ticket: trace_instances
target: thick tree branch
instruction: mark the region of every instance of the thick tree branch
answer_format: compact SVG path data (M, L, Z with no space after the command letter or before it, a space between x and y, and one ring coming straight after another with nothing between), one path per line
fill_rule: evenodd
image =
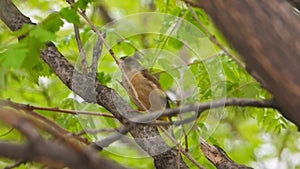
M65 166L68 166L75 169L89 168L90 169L113 168L118 169L125 168L118 165L111 161L100 158L97 153L91 150L86 151L77 145L75 146L68 144L71 142L46 141L42 138L37 129L37 124L31 119L20 113L16 110L9 108L3 107L0 111L0 120L12 126L21 132L27 138L28 142L27 144L13 144L5 142L0 142L0 156L3 157L19 160L30 161L36 161L47 165L51 167L57 168L61 168Z
M3 157L19 160L20 159L25 159L28 161L34 161L42 163L55 168L61 168L65 166L65 165L75 169L109 169L107 168L114 169L125 169L125 168L113 163L114 162L106 160L98 157L94 163L90 163L82 154L78 153L71 149L66 146L56 142L50 142L46 141L41 143L38 147L34 148L26 144L13 144L5 142L0 142L0 156Z
M236 98L229 98L227 99L223 99L215 101L201 103L197 103L188 105L186 105L176 108L171 109L167 109L162 113L158 116L161 117L166 117L177 116L178 114L182 114L194 111L198 113L193 118L192 116L191 121L196 120L201 114L203 112L210 109L230 106L249 107L266 108L270 108L277 109L277 107L274 102L273 100L256 100L252 99ZM149 121L152 119L156 119L155 118L159 112L152 112L154 113L144 115L140 115L134 118L134 121L142 123ZM174 125L179 125L178 122L173 122L176 124Z
M62 81L63 83L87 102L96 103L100 104L113 114L120 122L126 125L130 124L130 118L139 114L136 111L112 89L102 85L93 77L86 76L81 74L77 71L73 67L56 48L53 43L47 43L46 49L42 50L41 55L42 59L46 62ZM181 168L188 168L182 159L178 151L168 146L159 134L159 133L156 127L137 125L130 130L131 135L132 135L137 143L150 155L154 158L154 163L157 168L169 169L177 168L178 166ZM25 16L8 0L2 0L0 6L0 17L9 28L13 31L15 31L21 28L24 23L31 23L30 19Z
M299 58L300 48L299 42L300 36L300 26L299 17L291 10L291 6L285 1L279 0L273 0L271 4L269 1L233 0L198 0L198 2L212 18L234 48L244 57L249 73L253 75L261 84L273 94L276 102L282 114L288 119L296 124L300 129L300 118L299 114L300 106L299 102L300 98L300 80L299 76L300 68L300 56Z

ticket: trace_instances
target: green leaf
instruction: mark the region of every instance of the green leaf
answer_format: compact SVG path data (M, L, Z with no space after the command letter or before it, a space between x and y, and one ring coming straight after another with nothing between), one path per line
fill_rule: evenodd
M105 85L110 82L111 82L111 76L107 74L106 74L103 72L99 72L98 71L97 76L98 81L104 85Z
M159 58L161 59L158 59L157 63L163 67L163 69L168 70L172 70L173 68L173 67L170 62L170 59L163 58Z
M23 63L25 58L28 51L28 50L25 46L17 44L13 44L15 45L12 45L4 52L0 54L0 64L5 67L12 68L16 68L16 69L21 67L22 63Z
M24 24L22 27L22 29L16 31L11 34L17 37L19 37L26 34L30 32L30 30L34 29L35 25L31 24Z
M110 118L106 118L105 120L110 127L113 128L117 128L117 125L114 119Z
M74 109L75 105L76 103L76 105L80 103L76 100L72 98L65 98L65 99L61 101L60 106L60 108L67 109Z
M238 82L239 80L237 76L235 74L232 67L230 67L230 64L224 63L223 65L223 69L226 75L226 79L233 82Z
M77 25L80 24L80 18L77 13L76 9L68 8L63 8L62 10L61 8L60 14L62 18L69 22Z
M26 55L26 57L22 65L22 67L29 71L31 76L37 72L32 72L32 68L37 64L41 62L43 62L42 61L39 56L40 56L40 50L43 46L44 48L45 43L40 41L41 40L37 39L36 35L31 36L31 35L28 36L20 42L20 43L25 45L29 52ZM34 79L36 79L35 77Z
M185 44L177 39L173 38L169 38L168 43L168 44L176 49L181 49L184 45Z
M159 81L163 90L168 90L172 85L174 81L173 77L169 74L167 73L162 73L160 76Z
M85 10L87 8L88 4L95 1L96 0L78 0L75 4L75 5L73 6L78 7L81 9Z
M56 38L55 34L47 30L42 28L43 27L36 27L35 29L31 31L29 35L38 39L39 41L43 43L55 40Z
M121 49L126 56L130 56L134 55L135 51L135 50L130 43L131 42L128 42L124 41L126 42L121 42L120 46L121 44Z
M53 33L57 32L60 28L62 25L63 27L64 22L63 22L59 13L56 12L51 14L38 26L40 26L49 31Z

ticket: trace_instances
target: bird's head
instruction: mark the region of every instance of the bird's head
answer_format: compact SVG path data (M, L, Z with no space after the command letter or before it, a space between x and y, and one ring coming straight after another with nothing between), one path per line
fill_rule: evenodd
M129 73L137 73L135 72L140 71L144 69L140 63L139 64L138 60L133 57L125 56L124 56L120 58L120 65L122 68L124 72L124 73L128 74Z

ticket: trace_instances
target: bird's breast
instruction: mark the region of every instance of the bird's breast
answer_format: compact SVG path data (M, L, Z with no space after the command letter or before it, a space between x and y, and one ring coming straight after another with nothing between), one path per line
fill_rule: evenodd
M137 73L127 79L123 76L123 81L126 80L125 87L131 99L137 106L140 110L147 111L154 111L163 110L166 106L167 101L166 96L162 90L161 91L160 86L158 86L150 80L145 78L142 73Z

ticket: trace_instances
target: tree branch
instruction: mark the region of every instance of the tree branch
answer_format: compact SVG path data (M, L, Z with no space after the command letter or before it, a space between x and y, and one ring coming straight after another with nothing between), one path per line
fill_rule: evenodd
M110 114L106 113L92 112L76 110L71 110L61 109L57 107L43 107L23 104L14 102L10 100L4 100L0 99L0 105L9 105L16 108L26 110L37 110L48 111L64 113L69 114L76 115L80 114L81 115L101 116L103 117L114 118L114 116Z
M218 169L252 169L251 167L247 167L247 166L235 163L234 161L230 159L230 158L220 147L211 145L207 143L204 139L200 138L200 146L202 151L207 159L213 163Z
M74 146L69 144L71 142L48 141L44 141L36 128L37 127L34 121L28 118L20 113L16 110L9 108L2 108L0 111L0 120L10 125L19 130L22 134L26 136L28 143L26 144L13 144L5 142L0 142L0 156L13 159L19 160L21 159L25 161L36 161L47 165L51 167L57 168L63 168L64 166L68 166L75 169L87 168L91 169L110 168L122 169L125 168L116 164L111 161L100 158L97 153L91 150L87 151L78 146Z
M41 144L37 147L32 150L32 147L25 144L21 145L4 142L0 142L0 156L3 157L19 160L17 159L25 159L28 161L34 161L39 162L45 164L54 168L61 168L65 166L65 165L75 169L84 169L82 168L91 169L105 169L109 168L114 169L126 169L118 165L111 161L107 160L97 157L96 161L90 162L86 158L86 157L79 153L77 153L73 150L68 148L60 143L54 142L46 142L39 143Z
M192 120L196 120L201 114L203 112L210 109L230 106L249 107L266 108L270 108L277 109L277 107L274 102L273 100L256 100L252 99L236 98L230 98L226 99L223 99L215 101L201 103L197 103L188 105L186 105L176 108L171 109L167 109L162 113L160 114L158 118L162 117L166 117L177 116L178 114L182 114L194 111L198 112L195 117L192 117ZM142 123L145 122L152 120L150 119L155 119L158 115L156 114L160 113L159 110L158 112L154 112L150 114L142 115L140 115L134 118L134 121ZM174 122L175 126L180 124L178 122Z
M9 166L4 167L4 169L12 169L20 166L21 165L26 163L28 161L24 160L20 160L15 163Z
M57 137L64 140L66 135L72 136L72 133L71 133L67 130L61 127L54 122L49 119L30 109L28 108L30 107L17 103L16 103L9 101L0 100L0 105L3 106L9 106L15 109L22 110L26 113L26 114L31 116L31 118L35 119L36 123L37 123L41 126L43 126L43 129L48 130L46 131L50 132ZM74 134L73 138L85 144L89 144L88 140L75 135Z

